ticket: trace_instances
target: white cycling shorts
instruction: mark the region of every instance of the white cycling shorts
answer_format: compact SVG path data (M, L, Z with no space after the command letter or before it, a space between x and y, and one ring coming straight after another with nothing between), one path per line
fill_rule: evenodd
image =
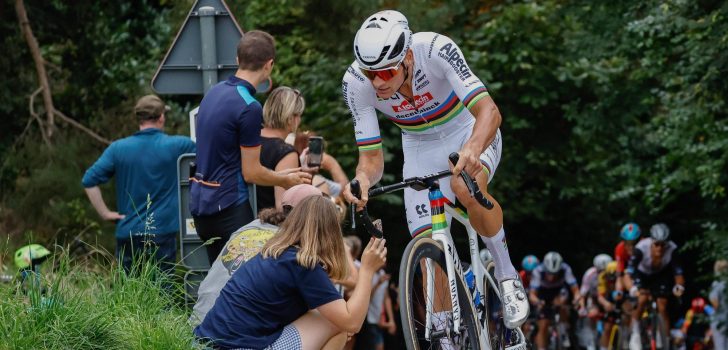
M438 135L414 135L402 134L402 147L404 156L403 179L432 174L449 169L448 155L453 152L458 152L471 136L475 120L467 127L463 127ZM430 208L427 190L417 191L410 188L405 188L404 193L405 208L409 231L412 237L428 232L431 228ZM489 175L489 184L493 177L500 161L502 148L502 136L498 129L494 140L480 156L481 163L487 168ZM440 179L440 189L445 197L454 203L456 198L450 184L450 178ZM451 222L451 217L447 213L447 221Z

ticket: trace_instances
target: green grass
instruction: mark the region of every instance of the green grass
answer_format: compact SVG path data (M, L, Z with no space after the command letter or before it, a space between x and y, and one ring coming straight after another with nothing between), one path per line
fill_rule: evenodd
M142 264L129 276L116 264L107 262L77 263L61 253L52 261L48 261L41 276L41 284L45 290L45 294L33 283L20 284L19 277L12 283L0 284L0 342L0 349L199 349L187 321L188 315L181 301L182 285L161 275L157 267L150 263Z

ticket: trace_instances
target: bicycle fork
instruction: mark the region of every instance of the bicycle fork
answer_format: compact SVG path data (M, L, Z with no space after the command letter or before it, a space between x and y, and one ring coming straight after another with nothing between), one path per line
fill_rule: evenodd
M445 252L447 284L452 306L453 325L455 334L460 334L461 314L457 288L456 271L462 273L460 261L453 243L447 234L447 223L445 213L445 199L441 191L438 189L430 191L429 196L431 207L432 231L432 239L441 243ZM427 284L427 290L428 296L433 296L435 291L435 275L432 261L428 258L426 262ZM432 322L431 317L427 317L426 323L425 338L431 340L431 334ZM428 302L426 305L428 315L432 315L434 310L432 303Z

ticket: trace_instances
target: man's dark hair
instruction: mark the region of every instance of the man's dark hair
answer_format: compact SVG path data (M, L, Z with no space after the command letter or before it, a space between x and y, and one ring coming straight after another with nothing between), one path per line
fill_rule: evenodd
M239 64L239 68L243 70L255 71L259 70L270 60L275 58L275 45L274 38L269 34L265 32L257 30L246 32L239 42L237 48L237 56Z

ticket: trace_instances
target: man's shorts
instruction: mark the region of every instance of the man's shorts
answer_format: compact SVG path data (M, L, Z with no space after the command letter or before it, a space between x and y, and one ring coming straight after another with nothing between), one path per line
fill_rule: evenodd
M472 134L472 126L461 127L456 130L443 130L440 135L412 135L402 134L402 146L404 157L403 178L428 175L449 169L449 162L448 157L450 153L460 151ZM427 190L417 191L407 187L404 191L405 208L409 230L412 237L430 232L432 222L430 216L430 203ZM481 162L488 173L488 182L492 180L500 160L502 148L502 137L499 129L493 141L480 156ZM439 180L440 188L444 196L454 204L456 199L450 184L450 177ZM446 214L449 223L451 219L450 215Z

